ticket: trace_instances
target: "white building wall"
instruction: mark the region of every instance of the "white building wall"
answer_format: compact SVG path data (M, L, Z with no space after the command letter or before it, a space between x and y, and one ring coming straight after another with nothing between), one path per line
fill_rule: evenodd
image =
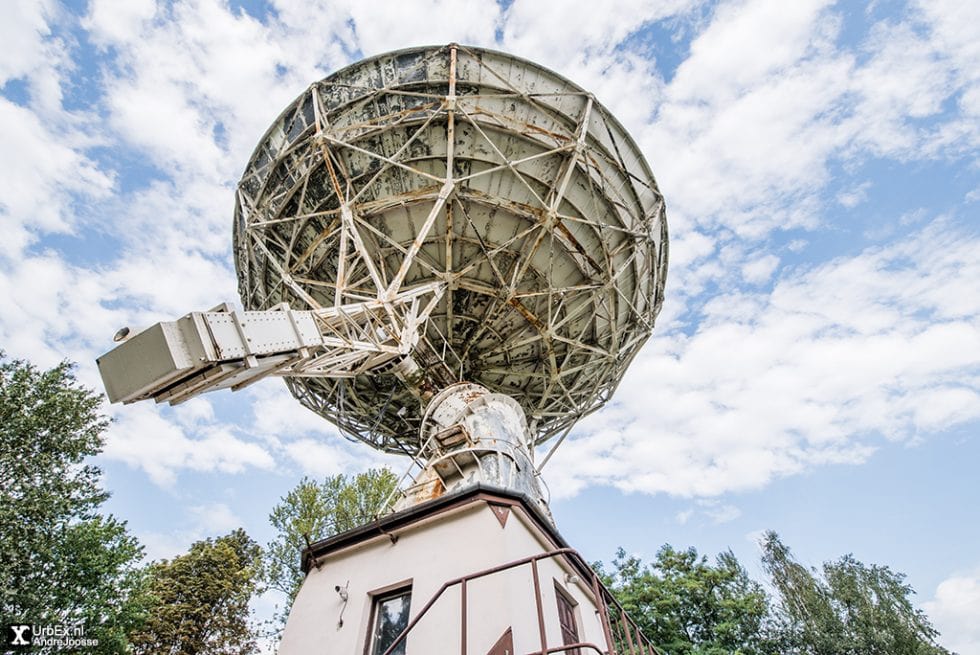
M364 655L372 608L372 591L390 589L412 581L411 618L415 617L445 581L557 548L520 507L514 507L503 529L487 503L476 499L469 505L429 517L397 532L398 540L394 544L384 535L321 558L319 569L311 568L290 613L279 651L280 655ZM512 628L516 653L525 653L541 648L531 567L524 566L467 583L467 655L484 655L508 628ZM538 564L548 647L562 645L554 587L556 579L576 602L580 640L603 644L603 635L594 604L584 585L568 584L564 575L573 571L563 562L542 559ZM459 652L461 633L460 592L458 585L447 590L409 635L406 655L427 655ZM349 582L346 608L334 586L345 587ZM343 626L337 623L343 608Z

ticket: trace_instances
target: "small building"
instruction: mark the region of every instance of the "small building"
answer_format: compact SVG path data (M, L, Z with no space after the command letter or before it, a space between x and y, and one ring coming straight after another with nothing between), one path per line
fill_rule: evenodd
M512 655L516 653L645 653L656 653L576 551L570 548L547 517L523 495L509 490L478 484L392 514L374 522L313 544L303 552L304 582L292 607L280 646L279 655L427 655L459 652L463 655Z

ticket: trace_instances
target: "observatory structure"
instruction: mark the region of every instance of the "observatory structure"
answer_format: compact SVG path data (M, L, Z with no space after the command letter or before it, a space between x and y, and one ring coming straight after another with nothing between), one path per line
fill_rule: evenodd
M447 653L458 645L463 652L653 652L586 565L562 540L551 519L538 472L577 421L606 402L652 329L662 303L667 264L667 232L663 199L641 151L616 119L591 94L546 68L503 53L453 44L398 51L360 61L310 86L287 107L261 139L238 185L232 232L242 311L223 305L150 327L129 338L98 360L110 400L178 403L212 389L239 389L266 377L282 377L295 399L337 426L344 434L385 452L408 455L415 466L397 498L374 523L313 545L302 554L307 578L293 608L280 653Z

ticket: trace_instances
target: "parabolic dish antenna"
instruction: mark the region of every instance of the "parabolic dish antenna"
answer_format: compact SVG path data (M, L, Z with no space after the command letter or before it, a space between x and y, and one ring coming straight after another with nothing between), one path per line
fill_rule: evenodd
M347 320L346 307L389 299L375 309L418 331L410 356L399 350L354 364L328 378L308 369L284 379L299 402L375 448L394 453L416 452L426 398L456 381L472 382L515 399L526 415L533 445L542 443L605 403L650 332L662 304L667 263L667 231L663 199L643 155L622 126L591 94L550 70L505 53L453 45L402 50L360 61L310 86L284 111L260 141L239 183L234 224L234 250L241 298L246 310L270 310L284 302L294 309L334 308L336 320ZM386 328L371 326L381 339Z

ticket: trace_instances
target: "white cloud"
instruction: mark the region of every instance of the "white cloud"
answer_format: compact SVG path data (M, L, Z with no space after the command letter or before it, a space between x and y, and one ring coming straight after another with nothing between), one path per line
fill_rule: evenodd
M222 536L237 528L241 528L244 523L227 504L215 502L187 507L187 519L182 526L168 533L156 532L145 532L137 535L145 549L144 558L149 561L169 559L187 552L191 544L204 539Z
M694 334L658 333L634 362L610 407L584 420L556 456L546 475L556 496L570 495L588 485L611 484L625 491L664 492L685 496L708 497L731 491L759 488L772 479L828 463L856 463L866 460L882 439L908 440L980 418L980 264L974 254L980 250L980 238L938 221L895 244L782 277L770 293L739 293L715 299L704 306L702 319Z
M976 149L980 143L980 42L976 34L976 26L980 20L980 7L973 3L950 0L920 1L916 4L930 30L929 37L938 57L949 65L951 82L949 91L961 91L957 101L959 114L940 130L936 140L937 147L943 147L963 152L976 160Z
M421 0L415 3L396 3L385 5L380 3L348 2L346 9L350 14L360 48L367 56L409 46L439 44L453 42L486 46L494 42L496 28L500 18L500 9L497 3L478 0Z
M692 42L689 57L679 66L672 81L648 100L656 106L656 118L637 131L670 204L673 232L681 235L693 225L706 229L723 228L715 240L741 239L760 240L772 232L792 228L815 229L824 219L822 193L830 180L830 164L840 162L850 166L880 155L906 160L941 156L975 156L980 121L963 105L980 96L980 69L973 40L966 37L969 15L954 27L941 8L911 10L900 20L878 22L858 47L840 45L842 19L829 2L779 3L751 0L719 4L708 25ZM864 197L860 187L842 192L840 201L851 207ZM961 114L948 116L945 103L957 97Z
M702 506L702 511L714 524L726 523L734 520L740 517L742 513L740 509L734 505L711 500L705 500L700 502Z
M95 42L100 44L124 42L138 38L144 24L153 18L156 9L154 0L128 0L124 3L120 3L109 0L93 0L89 5L89 14L83 19L82 24L89 32Z
M508 7L503 26L504 43L510 51L557 69L568 68L570 62L580 63L597 55L606 55L629 36L645 25L664 18L682 13L694 7L697 3L690 0L675 0L666 2L649 0L600 0L590 3L588 11L570 11L567 4L558 0L517 0Z
M711 236L700 231L692 229L684 231L670 240L670 263L672 267L688 268L690 264L708 257L714 252L718 245L715 239Z
M980 569L969 573L951 575L937 586L933 599L922 604L935 627L940 631L939 643L950 650L963 655L980 652L980 623L977 619L980 614Z
M699 4L693 0L675 0L668 2L655 2L648 0L602 0L590 3L589 11L570 11L562 0L516 0L507 10L503 18L501 47L507 51L552 68L593 93L632 132L648 125L663 92L663 81L648 53L640 54L620 47L627 38L653 22L674 16L684 15ZM657 151L650 151L655 167L658 160Z
M26 76L44 64L44 38L51 33L47 23L47 17L53 11L53 3L30 0L16 0L5 5L4 20L0 25L0 37L5 45L5 56L0 59L0 81L4 82Z
M8 80L24 79L30 92L30 104L43 113L57 115L61 107L61 76L65 69L70 67L69 54L64 42L53 34L52 23L56 23L64 10L52 0L13 0L4 4L4 19L0 25L0 40L4 45L4 52L0 62L0 85L5 85ZM61 116L61 123L69 120L71 116Z
M165 559L170 559L187 551L189 545L199 538L196 533L181 530L168 533L154 532L146 532L138 534L137 538L144 547L144 561L157 561Z
M256 385L247 391L252 412L252 428L258 436L277 446L294 438L319 434L331 438L340 438L337 429L313 412L300 405L289 393L283 381L271 380L267 383Z
M114 417L102 456L144 471L153 483L166 488L174 488L182 471L201 472L245 473L251 469L277 470L291 476L306 475L321 477L387 465L400 474L408 464L408 459L378 453L365 445L344 440L335 427L314 413L304 408L290 395L281 381L270 379L250 388L239 401L250 416L230 425L215 410L209 396L195 399L164 412L145 404L111 408L110 414Z
M214 407L207 397L197 397L180 404L174 413L174 417L178 424L187 429L192 429L196 426L213 422L215 419Z
M0 304L5 309L0 314L0 338L11 353L29 357L40 365L49 366L68 356L82 365L81 374L82 381L91 386L98 379L92 376L94 360L99 353L99 346L111 345L111 336L121 324L121 312L102 307L105 289L101 279L90 271L80 270L66 263L52 251L36 256L25 257L13 265L0 265Z
M775 73L781 73L790 68L829 35L828 27L818 25L818 18L822 10L830 4L829 0L809 0L788 5L764 0L759 1L723 3L716 11L711 23L692 44L690 57L678 68L677 83L672 85L678 98L728 102L737 98L740 92L766 82Z
M846 208L853 208L862 203L867 199L868 191L871 187L869 180L857 185L843 191L838 194L837 201Z
M834 56L829 39L836 29L837 19L823 10L824 2L794 3L792 8L769 2L726 3L717 9L710 25L693 40L690 57L682 63L666 90L654 124L641 133L641 141L657 163L657 153L670 153L670 165L656 168L661 185L672 206L704 225L722 223L742 236L758 238L772 229L815 225L814 215L798 204L794 209L787 201L804 198L825 183L824 163L833 149L835 128L827 112L846 90L849 60Z
M196 505L189 508L189 514L193 520L194 524L202 528L206 527L209 533L213 535L219 535L229 532L242 526L242 521L225 503L210 503L201 505Z
M728 523L740 517L742 513L740 509L734 505L727 503L723 503L715 499L699 499L693 506L679 512L675 516L675 520L682 525L687 524L693 517L698 516L714 524Z
M196 179L215 185L230 183L242 167L255 142L275 116L269 106L282 107L306 85L295 81L292 90L277 75L277 66L283 63L283 54L269 30L246 14L233 15L223 3L213 0L175 3L169 10L168 20L155 22L135 40L117 40L119 73L106 78L106 100L112 126L125 142L146 152L156 164L180 182Z
M376 452L364 444L350 442L342 436L337 428L315 413L303 407L289 393L282 381L270 380L250 388L248 393L252 416L249 429L255 437L270 447L283 462L287 462L304 475L319 477L364 470L368 468L388 466L399 474L408 466L408 459Z
M65 130L44 120L33 111L0 97L0 121L5 127L4 147L0 151L0 216L5 226L4 237L0 242L0 256L15 257L41 233L71 232L76 221L72 218L71 203L76 196L89 200L107 197L113 185L112 175L101 170L81 152L77 143L81 138L72 129Z
M861 129L855 136L856 140L873 152L903 156L921 145L925 138L924 130L914 124L914 120L940 113L943 100L950 94L948 69L936 55L931 43L917 34L909 24L878 24L864 46L870 58L867 64L854 71L854 88L861 94L855 113Z
M108 459L117 460L144 471L154 483L169 487L176 482L178 471L185 470L208 472L240 473L250 468L274 469L274 459L266 449L237 435L231 427L217 423L197 423L193 430L184 430L178 424L166 419L151 407L145 405L127 406L124 411L113 411L115 419L109 430L102 456Z
M0 314L0 339L9 351L29 358L42 365L50 365L66 357L81 363L80 378L89 386L102 387L93 365L96 358L112 346L111 336L123 325L137 330L159 320L172 320L192 310L205 310L224 298L231 300L235 295L233 279L226 266L193 250L186 251L176 246L144 253L132 252L99 268L71 265L55 251L46 250L36 255L21 255L12 261L0 262L0 304L5 308Z
M745 281L750 284L761 284L766 282L771 278L773 273L778 265L780 260L777 256L769 254L759 256L744 264L741 269L742 276Z
M315 477L331 476L362 468L358 466L351 466L353 458L334 441L329 442L310 438L301 438L286 444L283 449L288 458L306 474Z

